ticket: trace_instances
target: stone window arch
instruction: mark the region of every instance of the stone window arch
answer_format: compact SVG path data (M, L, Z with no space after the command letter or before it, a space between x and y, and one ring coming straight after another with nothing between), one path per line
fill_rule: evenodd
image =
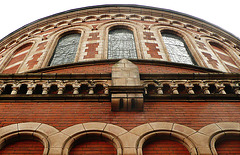
M49 63L49 66L53 66L65 64L71 63L75 61L76 54L78 50L81 34L76 32L73 32L65 34L59 39Z
M120 26L116 26L118 27L113 27L108 33L108 59L124 59L122 58L131 59L137 59L137 53L134 36L133 31L126 27Z
M161 32L162 38L167 51L170 59L173 62L182 63L192 65L197 65L197 64L194 59L183 38L173 32L166 31L162 31L164 32Z
M20 143L25 140L31 140L36 141L41 143L40 145L43 145L43 150L40 150L40 153L41 151L43 155L47 155L49 153L49 149L51 145L49 138L49 136L59 132L58 130L53 127L46 124L39 123L35 122L27 122L23 123L13 124L7 126L1 127L0 130L1 135L0 142L0 154L2 153L1 151L4 146L8 147L7 145L11 144L13 142L20 142ZM37 144L38 145L39 147L39 144Z

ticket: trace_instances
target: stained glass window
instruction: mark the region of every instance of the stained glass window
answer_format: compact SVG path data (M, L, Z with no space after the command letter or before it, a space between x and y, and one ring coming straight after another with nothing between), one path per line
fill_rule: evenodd
M115 29L110 31L109 30L108 47L108 59L120 59L124 58L128 59L137 59L137 55L135 43L134 36L132 31L127 29Z
M50 62L49 66L53 66L58 65L65 64L69 63L74 62L74 61L76 54L79 43L80 37L81 35L76 33L74 34L69 34L64 36L60 38L56 47L53 55Z
M167 33L163 33L162 35L163 39L164 42L170 57L171 61L174 62L182 63L187 64L194 65L196 64L191 55L183 39L180 37L176 35Z

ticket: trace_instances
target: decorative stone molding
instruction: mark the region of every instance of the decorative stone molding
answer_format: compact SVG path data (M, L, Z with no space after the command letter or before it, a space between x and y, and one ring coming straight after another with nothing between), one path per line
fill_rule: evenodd
M208 140L211 152L213 153L211 154L217 154L217 152L215 146L216 142L223 139L235 139L239 140L240 138L240 123L230 122L220 122L218 123L210 124L200 129L198 132L208 136Z
M176 101L189 99L198 101L208 99L209 101L226 100L226 101L231 100L239 101L240 89L239 74L203 74L205 73L197 74L138 74L131 69L124 73L115 73L113 70L113 79L111 80L111 74L88 74L30 74L1 75L0 80L0 99L3 100L17 99L32 100L41 100L45 99L54 100L76 99L92 101L93 100L99 99L107 101L112 101L113 105L118 109L120 105L120 98L121 100L122 108L126 111L131 111L131 107L132 102L136 103L134 111L143 111L143 96L145 101L161 101L176 100ZM114 84L113 80L124 81L115 83L122 84L118 86ZM126 76L124 80L123 75L132 75L133 78ZM126 79L131 81L132 83L125 82ZM138 80L134 81L138 76Z
M150 139L157 136L159 140L164 139L174 140L184 145L192 155L202 154L207 155L217 154L215 147L215 143L220 139L233 138L239 140L240 134L240 123L232 122L221 122L207 125L198 131L196 131L186 126L174 123L164 122L154 122L143 124L132 129L133 130L128 131L116 125L99 122L91 122L74 125L63 130L61 132L49 125L35 122L27 122L23 123L13 124L0 128L0 149L9 143L13 139L15 140L19 138L24 139L31 139L40 141L44 146L43 154L46 155L61 155L59 154L67 155L76 141L81 138L87 138L84 136L93 136L102 137L110 142L116 149L118 155L134 155L132 154L142 155L143 145Z
M49 137L53 134L59 132L58 130L46 124L31 122L25 122L27 123L22 123L14 124L0 128L0 149L6 145L14 139L15 140L31 139L39 141L43 144L44 148L43 155L45 155L49 154L50 142L49 144L50 140Z

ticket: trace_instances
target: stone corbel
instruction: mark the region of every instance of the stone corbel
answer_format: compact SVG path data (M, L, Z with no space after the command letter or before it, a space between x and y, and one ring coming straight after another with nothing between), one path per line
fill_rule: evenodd
M221 94L226 94L225 89L224 91L225 85L224 87L223 83L216 82L218 83L215 83L216 88L218 89L218 93Z
M200 83L199 86L203 89L203 93L206 94L210 94L209 87L208 83L207 83L204 81Z
M178 86L179 85L174 82L176 81L171 81L173 82L169 84L170 88L172 89L172 93L175 94L179 94L178 89L177 91Z
M194 89L193 91L194 85L189 81L188 81L183 85L186 87L188 94L195 94Z

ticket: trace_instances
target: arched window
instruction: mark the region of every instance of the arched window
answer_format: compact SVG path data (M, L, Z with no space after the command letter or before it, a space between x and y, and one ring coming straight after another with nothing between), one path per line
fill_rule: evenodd
M186 44L182 38L176 35L169 33L162 33L163 40L164 42L170 57L171 61L174 62L183 63L185 64L196 65L196 63L193 58L186 45Z
M68 34L60 38L57 45L55 49L52 57L50 61L49 66L53 66L70 63L74 62L74 61L78 47L80 38L81 35L77 33L73 33L75 34Z
M137 59L137 55L135 43L133 32L130 30L122 28L117 28L119 29L114 29L109 31L108 42L108 59L120 59L124 58L131 59Z

